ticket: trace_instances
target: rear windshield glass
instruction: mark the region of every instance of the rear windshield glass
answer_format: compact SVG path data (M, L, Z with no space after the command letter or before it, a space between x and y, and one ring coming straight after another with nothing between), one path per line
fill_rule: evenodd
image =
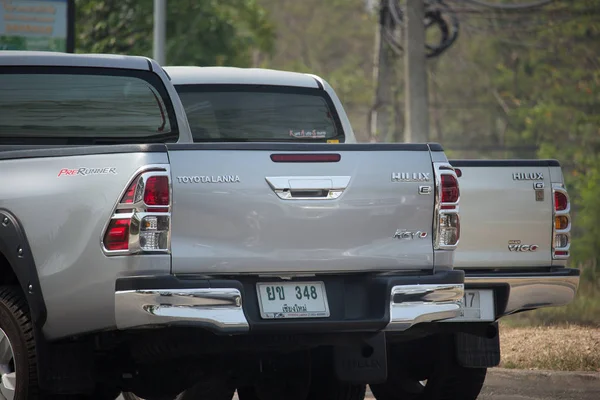
M148 71L119 70L115 69L47 67L32 69L24 68L0 67L0 143L51 143L55 142L74 143L114 142L123 143L154 141L176 141L178 137L174 115L163 85L156 75Z
M178 85L176 89L184 106L193 135L194 141L315 141L320 142L335 138L339 140L344 135L330 98L322 90L312 89L241 85Z

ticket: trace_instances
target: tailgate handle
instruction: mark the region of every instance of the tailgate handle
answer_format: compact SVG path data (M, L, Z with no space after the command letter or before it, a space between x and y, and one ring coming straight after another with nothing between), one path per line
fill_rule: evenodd
M351 178L350 176L285 176L283 177L266 177L265 179L279 198L286 200L330 200L337 199L343 192L347 188Z

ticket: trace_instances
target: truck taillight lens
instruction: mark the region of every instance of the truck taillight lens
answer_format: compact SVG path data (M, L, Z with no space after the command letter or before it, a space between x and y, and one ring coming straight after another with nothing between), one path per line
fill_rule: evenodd
M434 226L434 245L435 249L444 250L454 250L458 244L460 236L460 224L459 205L460 193L458 179L455 171L448 163L434 163L436 184Z
M127 250L129 245L129 231L130 219L112 219L109 224L104 237L104 244L107 250L113 251L120 250Z
M442 247L454 246L458 243L460 236L460 224L459 215L455 213L445 213L440 215L440 220L439 227L440 231L439 236L439 245Z
M140 229L139 238L141 249L147 251L153 251L167 248L169 237L169 223L170 218L167 216L153 216L152 215L143 217Z
M567 216L563 215L559 216L556 216L555 219L555 229L558 230L563 230L567 228L569 223L569 220Z
M567 235L563 234L556 234L554 244L555 248L562 248L566 247L569 243L569 241Z
M169 178L166 176L151 176L146 180L144 192L144 201L146 205L153 206L168 206L170 201L169 184Z
M570 204L568 195L566 190L562 184L552 184L553 198L553 216L554 220L553 229L553 238L552 253L553 259L566 259L569 257L570 243L571 218L570 217Z
M441 179L442 203L456 203L459 198L459 191L458 182L457 178L453 175L447 174L442 174ZM444 208L443 204L441 208Z
M566 194L561 192L555 192L554 195L554 203L555 211L563 211L567 209L568 205L568 198Z
M157 252L162 253L170 251L171 192L171 184L169 168L165 166L160 168L154 167L138 174L131 180L116 206L112 217L107 226L103 236L103 247L106 255L116 255Z

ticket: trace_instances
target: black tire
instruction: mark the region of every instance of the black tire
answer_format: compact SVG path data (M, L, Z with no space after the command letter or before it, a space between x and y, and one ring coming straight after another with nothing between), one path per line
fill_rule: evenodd
M235 388L230 387L227 383L218 381L216 384L213 380L209 382L201 382L187 389L176 397L176 400L231 400L235 392Z
M14 397L15 400L31 400L39 398L40 391L38 383L37 369L36 346L32 324L28 305L20 288L13 286L0 286L0 327L8 339L12 348L13 362L16 372L17 370Z
M246 387L241 387L237 388L237 392L239 400L260 400L253 386L244 386Z
M133 393L129 392L123 392L121 394L123 398L123 399L128 400L173 400L173 398L171 397L159 397L148 399L144 399L140 397L139 397Z
M425 376L419 377L411 376L411 371L415 369L410 357L400 357L388 359L388 381L382 384L370 385L371 392L377 400L475 400L479 395L485 380L487 368L467 368L460 365L456 359L452 336L438 336L432 345L438 356L426 369L426 383L422 384L419 379L424 379Z
M323 381L318 384L311 384L310 392L306 400L364 400L366 393L366 385L354 385L340 382L336 380L330 380L329 383ZM257 395L253 387L243 387L238 389L238 396L240 400L261 400Z
M345 383L347 382L341 382L335 379L330 379L328 382L322 381L311 386L311 391L308 396L307 400L364 400L366 393L366 385Z

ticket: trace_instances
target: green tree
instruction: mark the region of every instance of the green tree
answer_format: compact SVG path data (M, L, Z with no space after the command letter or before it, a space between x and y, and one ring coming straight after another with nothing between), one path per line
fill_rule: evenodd
M373 50L376 28L376 16L368 14L364 0L258 0L261 5L270 12L277 30L277 40L273 57L263 61L262 66L277 69L314 73L326 79L334 88L344 105L356 133L360 136L365 130L367 117L373 97L372 67L373 59Z
M217 65L250 66L257 53L271 53L274 43L274 29L265 10L257 4L255 0L178 0L167 2L167 52L166 57L168 65ZM153 4L152 0L76 0L76 46L78 52L126 54L152 56Z

